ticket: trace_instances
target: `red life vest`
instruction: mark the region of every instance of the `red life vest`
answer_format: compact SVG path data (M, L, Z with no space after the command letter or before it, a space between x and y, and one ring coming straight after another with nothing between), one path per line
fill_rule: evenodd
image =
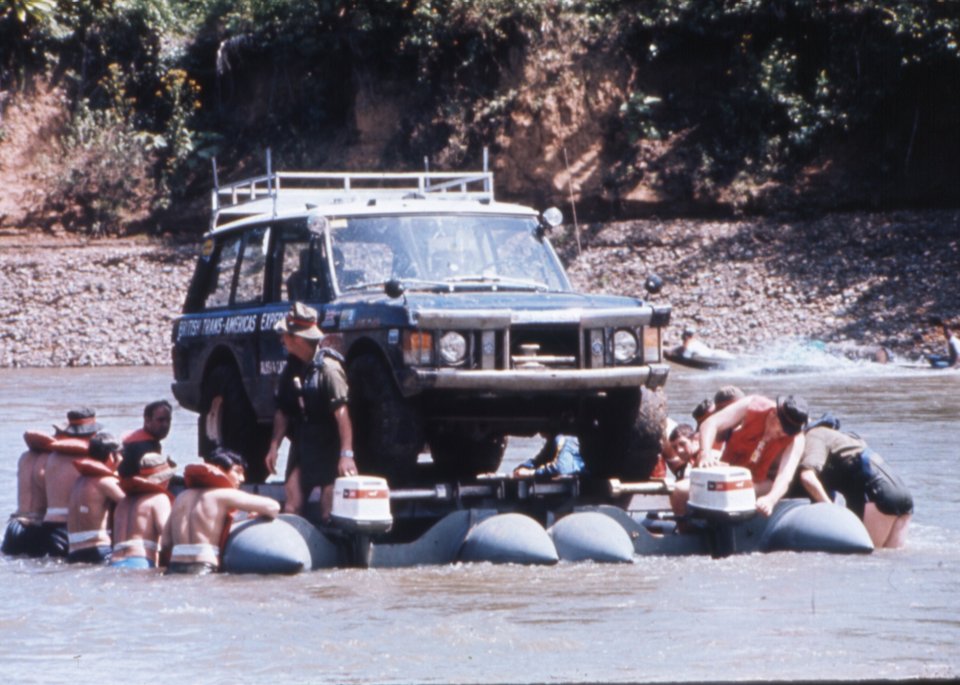
M140 428L130 432L123 436L121 441L123 445L139 442L159 442L157 438L142 428Z
M137 495L163 493L172 501L174 496L168 489L166 483L155 483L141 476L122 477L119 482L120 488L128 495L134 496Z
M75 459L73 463L78 472L83 476L92 477L99 477L116 476L116 472L104 463L91 458L82 458L80 459Z
M89 455L89 447L90 437L70 437L65 436L55 438L50 445L50 451L64 455L77 456L84 456Z
M768 473L773 462L792 442L794 436L783 436L767 443L756 453L763 436L768 415L776 414L776 404L772 399L760 397L749 404L746 415L740 426L733 430L723 452L722 461L731 465L744 467L750 470L755 484L768 479Z
M54 437L37 431L31 431L27 430L23 435L26 444L29 450L39 452L49 452L52 448L52 446L55 441Z
M184 470L184 477L185 483L188 488L210 489L211 488L235 488L234 484L222 470L214 466L205 464L191 464L186 466Z

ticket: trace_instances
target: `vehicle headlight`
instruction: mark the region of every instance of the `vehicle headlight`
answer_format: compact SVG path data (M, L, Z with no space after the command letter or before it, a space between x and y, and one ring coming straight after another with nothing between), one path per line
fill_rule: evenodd
M636 357L638 346L638 342L636 337L632 331L620 329L616 331L613 336L614 354L615 361L618 363L624 363L630 361Z
M440 338L439 345L439 353L443 362L449 365L456 365L462 363L466 356L467 350L467 342L464 336L457 332L452 331L446 333Z

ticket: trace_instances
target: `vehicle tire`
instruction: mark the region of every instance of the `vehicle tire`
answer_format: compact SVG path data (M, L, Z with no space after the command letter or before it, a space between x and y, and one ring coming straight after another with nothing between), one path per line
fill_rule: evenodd
M348 375L350 390L350 415L353 426L354 448L359 471L365 474L383 476L393 487L411 483L416 468L418 456L424 444L423 423L418 403L404 398L395 384L390 371L375 354L362 354L349 364Z
M582 417L579 435L582 455L591 475L601 478L616 477L625 481L643 481L649 478L657 463L661 447L662 433L666 415L665 398L661 392L642 389L611 392L605 400L588 409Z
M224 446L242 455L247 462L246 481L250 483L263 483L269 474L265 464L265 459L271 435L271 426L258 423L256 415L250 403L238 373L231 366L217 366L205 379L202 390L201 414L198 420L198 449L201 456L209 455L217 446Z
M428 435L428 442L437 477L444 480L471 480L481 473L494 472L499 468L507 445L507 438L497 435L475 437L451 430L437 429Z

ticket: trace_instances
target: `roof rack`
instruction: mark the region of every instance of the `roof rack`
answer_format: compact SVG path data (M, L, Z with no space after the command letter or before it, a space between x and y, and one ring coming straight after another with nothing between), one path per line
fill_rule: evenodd
M494 201L493 172L487 170L487 152L484 150L484 170L475 172L437 172L433 171L392 173L360 172L273 172L271 166L271 154L267 150L267 173L220 187L214 159L214 189L212 193L212 208L211 229L239 217L268 214L275 217L280 212L302 210L318 206L353 203L372 204L380 201L423 198L457 200Z

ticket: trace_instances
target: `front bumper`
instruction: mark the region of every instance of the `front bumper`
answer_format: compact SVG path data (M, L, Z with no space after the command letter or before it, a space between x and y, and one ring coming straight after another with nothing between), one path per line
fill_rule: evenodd
M503 393L593 391L642 387L655 389L665 384L670 366L663 364L652 364L641 367L622 367L580 370L538 369L508 370L412 369L406 381L407 389L432 390L466 390L478 392Z

